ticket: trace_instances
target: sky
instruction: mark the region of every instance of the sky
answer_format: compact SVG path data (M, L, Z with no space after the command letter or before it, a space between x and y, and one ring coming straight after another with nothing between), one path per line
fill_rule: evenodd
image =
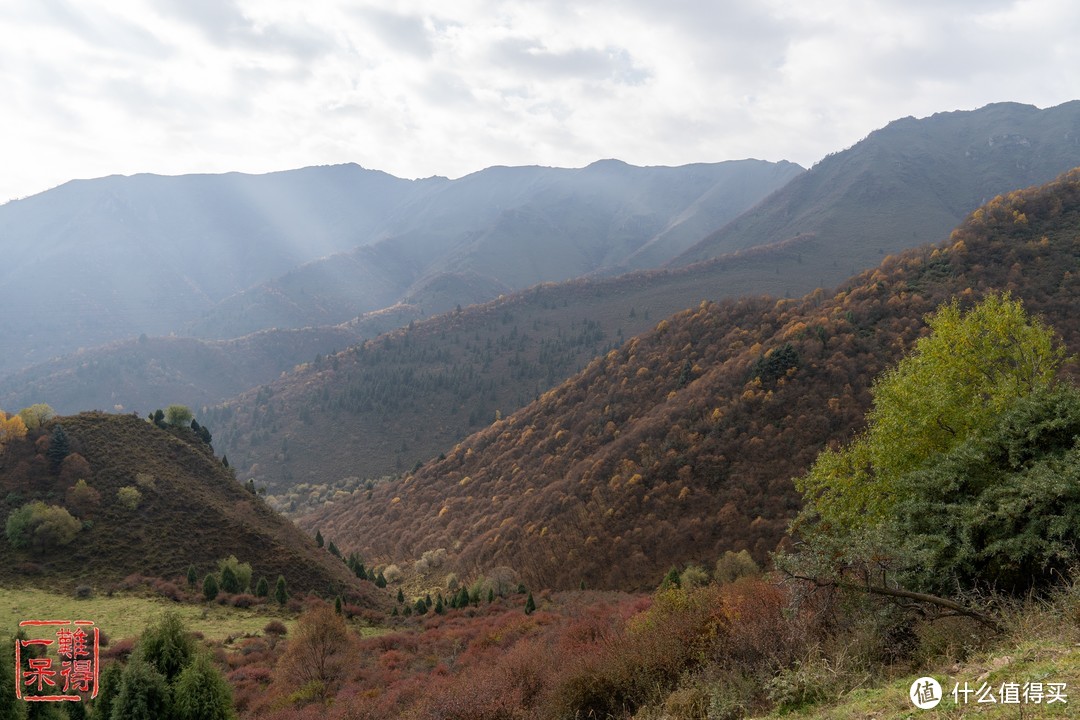
M891 120L1011 101L1047 107L1080 98L1080 4L1072 0L444 0L382 2L238 0L0 0L0 202L37 193L72 179L136 173L264 172L350 161L401 177L460 176L494 165L581 167L601 158L617 158L636 165L675 165L746 158L789 160L808 167L829 153L845 149Z

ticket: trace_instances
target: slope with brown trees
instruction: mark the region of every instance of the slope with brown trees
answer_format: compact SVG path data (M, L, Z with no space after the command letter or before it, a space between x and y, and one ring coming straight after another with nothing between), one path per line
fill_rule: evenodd
M669 565L692 561L711 564L726 549L749 549L759 560L780 541L798 503L790 478L804 471L824 445L849 439L862 425L872 379L904 353L925 330L924 316L953 296L969 304L990 291L1008 290L1059 332L1070 350L1080 347L1080 325L1074 311L1080 296L1080 170L1047 185L998 197L972 214L944 245L911 250L852 280L835 293L815 292L796 302L761 297L701 305L660 322L650 333L632 339L514 415L493 424L401 481L354 493L305 518L301 524L333 535L343 547L373 559L409 560L435 548L447 548L452 567L465 574L507 564L536 586L654 587Z
M86 413L51 420L0 449L0 509L7 520L7 538L0 541L0 575L7 583L24 581L68 588L81 584L106 590L132 574L172 580L194 567L200 579L217 568L217 562L232 556L253 567L253 580L264 575L271 583L282 574L291 592L355 590L356 579L341 560L316 547L315 542L244 487L214 455L212 450L191 428L164 428L130 415ZM56 508L50 517L51 528L37 527L21 548L11 520L12 512L38 501Z

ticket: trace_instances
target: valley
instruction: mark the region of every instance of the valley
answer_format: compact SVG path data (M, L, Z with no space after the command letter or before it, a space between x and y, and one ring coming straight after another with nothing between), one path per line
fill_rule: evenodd
M0 371L0 501L6 522L0 549L0 595L9 627L30 615L90 615L104 630L102 696L76 704L112 718L138 693L158 693L172 714L204 687L225 718L591 718L908 717L907 688L925 674L950 682L1079 683L1080 601L1073 576L1080 518L1080 367L1080 102L1043 110L1010 103L895 122L809 168L754 160L645 169L606 159L580 169L494 167L463 178L406 181L350 164L258 176L115 177L78 182L0 208L5 280L22 300L0 323L0 337L18 338ZM51 284L31 309L29 279L47 275ZM1023 716L1062 717L1066 708L1042 702ZM0 691L21 680L26 660L0 677ZM0 714L27 712L1 691ZM121 265L117 256L143 253L149 265ZM183 662L158 651L172 642Z

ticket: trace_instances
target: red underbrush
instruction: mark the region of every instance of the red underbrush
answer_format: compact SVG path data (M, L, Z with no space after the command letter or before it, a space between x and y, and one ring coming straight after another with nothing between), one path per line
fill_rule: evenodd
M802 655L820 613L808 603L799 603L788 589L749 577L728 585L662 590L651 596L610 593L555 593L527 616L517 600L501 600L477 612L450 609L445 615L430 615L396 632L351 641L340 650L349 655L334 666L339 670L317 687L296 687L268 669L299 639L292 634L275 648L266 643L242 648L240 660L230 658L231 676L240 716L276 719L317 717L321 720L374 720L382 718L413 718L417 720L457 720L630 717L645 707L659 707L691 678L715 684L726 678L756 675L766 679Z

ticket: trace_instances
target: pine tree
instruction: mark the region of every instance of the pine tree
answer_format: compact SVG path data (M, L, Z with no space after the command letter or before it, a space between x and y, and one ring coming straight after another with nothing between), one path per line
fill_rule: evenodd
M322 535L320 530L317 529L315 537L316 544L318 548L324 548L324 539Z
M489 588L488 596L487 597L487 601L489 604L494 602L495 597L494 590L493 588Z
M6 639L0 645L0 720L20 720L25 714L24 702L16 699L15 694L16 681L14 665L13 639Z
M171 713L169 689L164 677L148 663L136 654L129 661L121 676L119 690L112 705L111 718L121 718L125 720L158 720L169 717Z
M536 609L536 605L532 593L530 592L527 598L524 609L526 615L531 615Z
M70 441L68 436L61 425L57 424L53 429L46 455L54 472L58 471L63 460L70 454Z
M197 573L196 569L194 565L190 565L187 572L187 581L189 588L195 588L197 581Z
M211 602L218 596L219 589L217 580L213 574L208 574L205 578L203 584L203 594L206 601Z
M397 595L397 602L400 603L404 603L404 594L402 589L399 589Z
M227 593L234 594L240 591L240 584L235 572L230 566L226 565L221 571L221 575L220 586L221 590Z
M170 684L190 662L195 654L195 642L184 626L180 617L176 612L165 612L158 623L146 628L140 638L138 645L140 657L156 669Z
M339 594L335 599L335 603L334 608L336 614L341 615L342 613L342 599Z
M422 615L426 614L428 607L423 598L420 598L415 601L414 609L417 614Z
M256 587L255 596L261 598L265 598L269 596L268 582L263 575L259 580Z
M381 570L375 579L375 583L376 587L383 588L387 587L387 582Z
M229 720L233 717L231 688L205 653L199 653L179 675L173 689L173 708L175 720Z
M279 575L276 585L274 596L279 605L285 605L288 600L288 593L286 587L286 582L283 576Z
M439 594L436 600L434 608L435 613L440 615L444 614L445 610L444 605L443 598L441 594Z
M328 545L328 549L330 553L336 557L340 558L342 557L340 551L331 539Z
M111 717L112 709L120 689L123 668L119 662L110 662L102 667L99 677L98 694L92 705L92 718L103 718L107 720Z

